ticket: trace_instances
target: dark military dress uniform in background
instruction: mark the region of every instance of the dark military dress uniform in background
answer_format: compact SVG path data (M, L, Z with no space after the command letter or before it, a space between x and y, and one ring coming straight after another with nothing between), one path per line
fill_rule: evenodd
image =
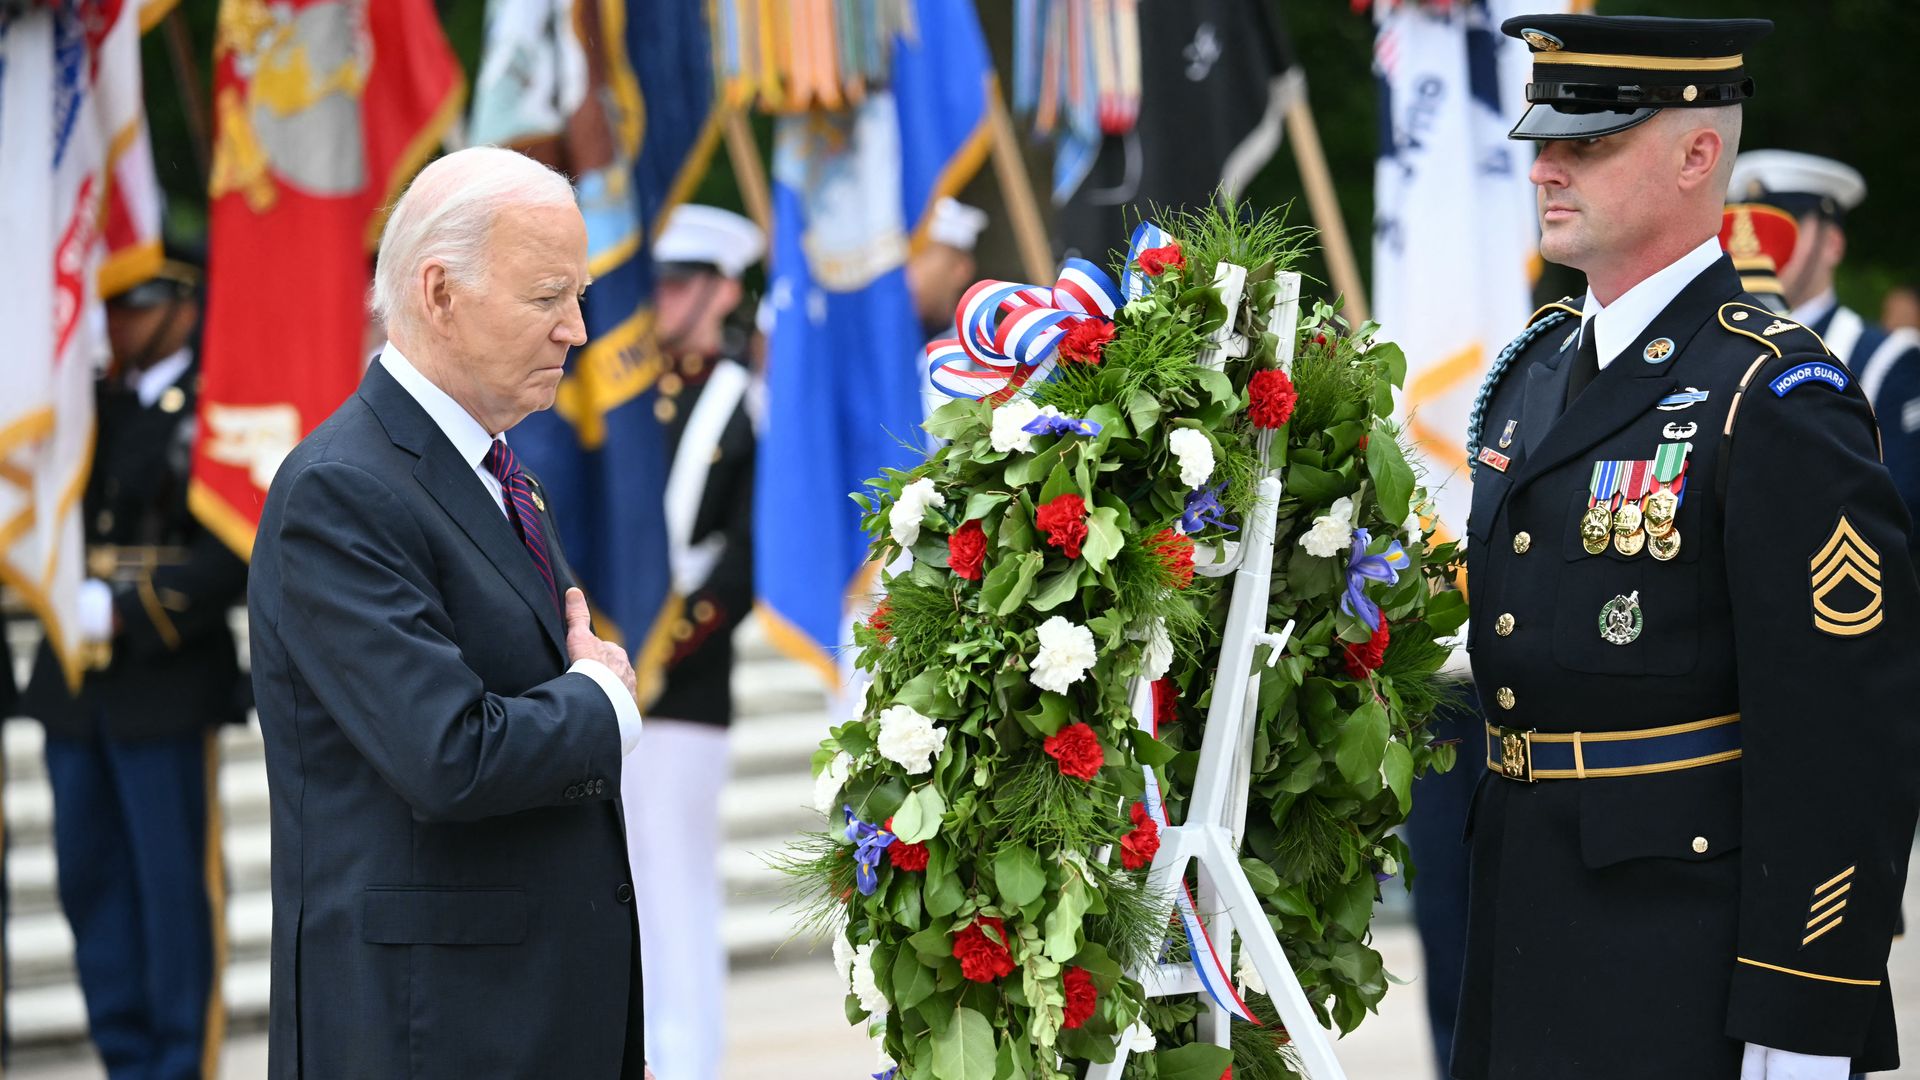
M1920 594L1906 551L1909 519L1880 460L1872 413L1856 382L1814 334L1745 294L1730 260L1704 245L1669 268L1696 272L1602 370L1595 327L1570 302L1545 307L1495 365L1477 411L1468 566L1473 605L1468 648L1487 718L1485 770L1467 825L1473 855L1468 957L1452 1067L1454 1077L1733 1080L1747 1043L1803 1055L1849 1057L1860 1072L1894 1067L1898 1057L1886 962L1914 832L1920 667L1911 658ZM1568 38L1565 49L1593 53L1650 51L1576 43L1581 21L1530 17L1512 22ZM1581 115L1558 113L1549 122L1569 131ZM1542 91L1543 52L1529 98Z
M76 964L87 1005L91 1035L111 1077L193 1078L217 1058L221 1027L215 977L218 935L220 869L209 832L217 828L217 725L244 720L250 700L238 663L228 612L245 596L246 564L192 517L187 500L199 364L190 358L175 378L147 402L131 386L113 379L98 384L96 449L83 509L90 575L110 583L118 626L107 665L87 672L78 696L70 695L53 650L43 645L18 707L45 724L60 902L76 937Z

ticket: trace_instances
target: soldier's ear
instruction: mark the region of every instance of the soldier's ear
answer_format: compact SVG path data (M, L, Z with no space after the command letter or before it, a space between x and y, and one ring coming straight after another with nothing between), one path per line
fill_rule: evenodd
M1719 174L1723 173L1726 156L1734 152L1720 132L1709 125L1689 128L1680 143L1680 170L1678 181L1682 190L1691 191L1710 185L1719 186L1724 182Z

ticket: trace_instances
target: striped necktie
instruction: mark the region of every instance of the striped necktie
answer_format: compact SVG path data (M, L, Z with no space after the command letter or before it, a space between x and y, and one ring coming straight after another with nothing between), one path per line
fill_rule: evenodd
M484 460L485 467L500 482L505 499L507 515L523 542L537 570L554 598L556 609L560 607L559 596L531 488L513 453L503 439L495 438Z

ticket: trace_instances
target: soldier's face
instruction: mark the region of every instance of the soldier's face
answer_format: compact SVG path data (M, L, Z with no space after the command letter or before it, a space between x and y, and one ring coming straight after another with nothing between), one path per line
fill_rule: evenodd
M491 233L487 271L479 283L462 291L452 308L456 348L465 360L461 377L468 385L466 394L455 394L492 433L508 429L532 412L552 406L570 348L587 341L580 302L589 281L586 228L579 211L571 206L508 207L496 218Z
M1665 160L1671 140L1660 137L1664 127L1655 120L1619 133L1594 139L1543 141L1529 177L1536 186L1541 228L1541 254L1546 260L1592 273L1601 264L1631 252L1665 224L1665 215L1674 202L1673 185L1662 185L1661 178L1671 179L1674 164Z

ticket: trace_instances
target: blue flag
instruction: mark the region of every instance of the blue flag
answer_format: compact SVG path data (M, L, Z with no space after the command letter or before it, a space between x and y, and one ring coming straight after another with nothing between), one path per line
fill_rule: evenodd
M544 15L550 0L508 1L490 8L487 48L476 90L474 141L510 141L570 172L588 229L592 282L582 306L589 342L572 354L553 409L530 416L510 434L513 447L553 495L555 519L568 561L596 610L596 630L634 653L643 702L658 682L679 600L673 596L663 509L669 447L654 409L663 362L653 339L651 237L672 207L699 181L718 133L703 0L629 0L623 5L577 0L571 27ZM576 64L594 75L589 86L561 75Z
M774 314L768 349L768 406L756 481L755 561L762 616L776 645L813 665L832 685L841 681L834 651L848 640L847 604L875 589L858 508L847 496L883 467L908 468L922 457L921 355L925 342L905 283L904 264L940 197L958 192L987 154L992 64L971 4L918 0L914 35L895 40L890 89L872 94L852 113L783 116L777 124L773 169L774 231L770 293Z

